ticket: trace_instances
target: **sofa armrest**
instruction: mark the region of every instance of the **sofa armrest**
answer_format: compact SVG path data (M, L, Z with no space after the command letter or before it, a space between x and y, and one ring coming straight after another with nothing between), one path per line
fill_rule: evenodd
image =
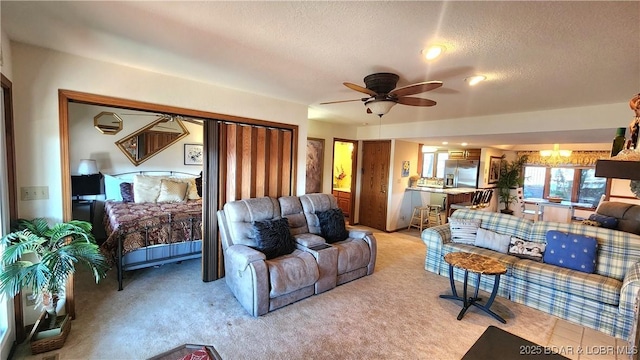
M440 274L440 264L443 260L442 248L443 244L451 242L451 232L448 223L423 230L421 237L426 246L425 270Z
M244 245L237 244L229 247L224 251L225 259L225 280L228 286L236 298L249 314L253 316L259 316L265 314L269 311L269 276L266 264L266 257L263 253Z
M630 267L625 276L621 289L619 304L619 313L624 314L630 314L634 312L637 299L640 294L640 262L636 262Z
M361 239L369 235L373 236L373 232L369 230L365 229L357 228L347 227L348 233L349 231L349 236L350 238Z
M262 261L266 260L266 256L261 252L245 245L238 245L231 245L225 252L225 262L230 262L234 263L236 268L241 271L244 271L249 264L258 261Z
M318 235L309 233L303 233L294 235L297 244L302 246L308 248L320 245L326 243L326 240L322 237Z

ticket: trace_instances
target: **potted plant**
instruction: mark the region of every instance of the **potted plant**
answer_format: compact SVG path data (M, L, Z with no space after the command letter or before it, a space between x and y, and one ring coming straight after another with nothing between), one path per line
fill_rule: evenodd
M64 296L66 284L70 275L75 272L76 263L82 263L89 267L97 282L105 276L108 269L106 258L102 254L91 232L92 225L86 221L73 220L50 227L47 221L41 217L31 220L19 219L14 227L15 231L5 236L0 240L0 244L5 247L1 257L0 291L14 297L24 288L28 289L36 299L36 307L40 307L49 314L45 317L49 323L38 324L42 330L55 328L60 323L57 318L57 307L59 299ZM33 254L38 260L29 261L27 254Z
M500 165L500 175L496 184L498 191L498 197L500 202L504 204L504 209L501 210L502 213L513 214L513 210L510 209L510 204L517 200L517 196L512 194L511 190L523 186L524 182L524 177L522 171L524 165L528 159L528 155L523 155L518 157L512 161L505 160L503 155Z

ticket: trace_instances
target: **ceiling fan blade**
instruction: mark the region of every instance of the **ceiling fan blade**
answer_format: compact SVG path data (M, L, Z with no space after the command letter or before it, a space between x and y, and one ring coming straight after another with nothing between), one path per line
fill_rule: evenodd
M417 94L420 93L433 90L442 86L444 84L440 81L430 81L426 82L423 82L410 85L404 87L398 88L390 92L389 95L398 97Z
M319 103L319 105L324 105L328 104L341 103L347 102L360 101L365 101L369 98L365 98L363 99L357 99L349 100L335 101Z
M344 82L343 84L349 88L353 90L367 94L371 96L374 96L379 95L374 91L369 89L352 83Z
M396 99L399 104L415 106L433 106L437 104L435 101L428 99L412 97L401 97Z

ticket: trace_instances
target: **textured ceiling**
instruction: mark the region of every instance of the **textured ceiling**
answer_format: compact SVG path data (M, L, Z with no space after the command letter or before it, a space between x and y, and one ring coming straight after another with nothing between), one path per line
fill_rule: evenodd
M360 102L320 105L324 101L359 99L364 95L342 86L345 81L363 85L363 76L380 71L394 72L400 76L398 87L422 81L439 80L444 82L444 87L419 95L439 102L437 106L426 108L397 105L384 117L385 123L404 123L626 102L640 90L640 2L546 2L542 1L490 2L486 1L466 2L314 2L308 1L286 2L145 2L23 2L1 1L2 28L12 40L88 57L307 104L315 119L359 124L375 121ZM448 48L442 57L430 63L422 59L420 51L430 43L444 44ZM567 142L567 136L576 136L576 142L603 142L604 132L556 134ZM477 87L467 87L463 78L479 73L486 75L489 79ZM498 144L521 141L513 136ZM609 141L613 132L607 132L604 141Z

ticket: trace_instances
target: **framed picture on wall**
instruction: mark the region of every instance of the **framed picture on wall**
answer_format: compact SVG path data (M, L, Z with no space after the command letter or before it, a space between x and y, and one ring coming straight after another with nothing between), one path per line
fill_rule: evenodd
M306 180L305 193L318 193L322 192L323 171L324 163L323 159L324 149L324 139L314 138L307 138L306 173Z
M203 144L184 144L184 165L203 165Z
M501 157L497 157L491 156L490 159L489 173L488 182L489 184L493 184L497 183L500 175L500 164L502 159Z

